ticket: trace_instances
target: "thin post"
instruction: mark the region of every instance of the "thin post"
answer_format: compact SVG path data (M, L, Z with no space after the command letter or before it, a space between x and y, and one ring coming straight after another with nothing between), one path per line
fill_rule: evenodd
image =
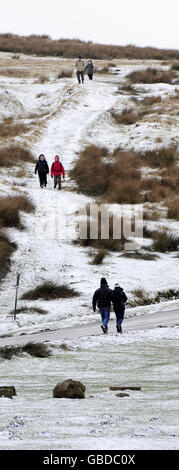
M15 302L14 317L14 322L16 319L16 311L17 307L18 291L20 278L20 274L17 274L16 285L16 291Z

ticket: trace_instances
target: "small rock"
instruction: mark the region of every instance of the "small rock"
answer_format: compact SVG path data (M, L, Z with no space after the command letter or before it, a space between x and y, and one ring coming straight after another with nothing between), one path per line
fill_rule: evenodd
M73 379L68 379L66 380L57 384L53 390L53 397L56 398L74 398L72 399L79 398L85 398L85 387L81 382L72 380Z
M126 393L120 393L115 395L118 397L129 397L130 395Z
M17 395L16 392L15 387L13 386L1 386L0 389L0 397L6 397L12 399L14 395L15 396Z

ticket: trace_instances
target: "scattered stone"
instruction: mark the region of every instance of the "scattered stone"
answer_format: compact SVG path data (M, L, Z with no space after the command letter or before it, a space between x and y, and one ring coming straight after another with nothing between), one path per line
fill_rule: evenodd
M120 393L115 395L118 397L129 397L130 395L126 393Z
M15 387L13 386L1 386L0 389L0 397L6 397L12 399L14 395L15 396L17 395L16 392Z
M120 390L123 391L127 389L130 390L134 390L132 391L136 390L140 391L141 389L141 387L135 386L129 386L125 385L127 386L112 386L108 387L111 389L109 390L116 391Z
M57 384L53 390L53 397L56 398L74 398L72 399L79 398L85 398L85 387L81 382L72 380L73 379L68 379L66 380Z

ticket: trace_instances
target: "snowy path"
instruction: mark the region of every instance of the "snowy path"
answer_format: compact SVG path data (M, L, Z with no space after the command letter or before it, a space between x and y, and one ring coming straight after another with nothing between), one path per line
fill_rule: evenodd
M70 340L82 338L88 336L94 336L102 334L100 330L100 314L99 316L99 322L77 326L65 328L60 329L55 331L48 331L30 335L17 336L4 338L0 338L0 347L16 345L23 345L29 342L62 342L66 340ZM123 329L124 333L130 331L147 330L160 327L173 327L179 325L179 310L173 310L161 310L157 313L153 313L146 315L131 317L124 319L123 325ZM109 334L115 334L115 320L110 320L109 325Z
M42 112L47 102L50 109L50 114L43 132L36 143L32 145L32 150L37 159L40 153L45 153L50 168L55 154L59 154L66 171L66 177L62 184L62 191L54 190L52 180L48 176L48 185L46 189L41 190L32 165L28 165L28 174L23 180L27 194L34 202L36 209L35 214L23 214L24 224L27 228L23 233L13 229L6 230L11 239L17 243L18 247L12 258L12 268L2 284L2 290L0 296L0 313L1 335L15 333L32 334L45 329L53 330L78 324L93 322L94 317L91 308L91 300L93 292L99 285L100 277L106 277L112 288L116 282L120 282L129 296L131 291L137 288L142 288L152 293L160 286L160 290L178 287L178 272L177 259L171 254L161 254L160 259L156 261L139 261L122 258L119 253L110 253L102 265L96 266L90 265L89 249L72 245L71 241L76 236L66 240L60 237L60 231L63 227L61 209L66 211L69 228L73 230L75 226L75 211L93 200L83 195L75 192L72 181L68 178L68 171L72 166L78 152L86 145L92 143L106 146L111 150L123 140L119 127L113 124L109 111L113 106L119 109L126 104L130 98L116 94L117 84L96 78L93 82L86 80L84 85L77 85L75 80L68 79L62 83L48 84L43 86L45 102L41 102ZM51 281L61 284L67 284L80 292L80 296L71 300L67 299L50 301L37 300L32 302L20 300L20 296L28 290L39 285L45 281ZM23 101L26 110L36 112L40 109L36 94L40 91L37 85L29 86L11 85L19 100ZM39 307L47 311L47 315L22 314L18 316L18 326L9 319L9 313L14 307L15 284L17 272L21 273L18 307ZM4 185L6 193L11 190L10 184Z

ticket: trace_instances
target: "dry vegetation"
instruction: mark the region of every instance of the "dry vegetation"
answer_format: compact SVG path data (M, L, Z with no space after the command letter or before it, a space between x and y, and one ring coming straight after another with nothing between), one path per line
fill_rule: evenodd
M177 299L179 298L179 290L177 289L170 289L163 291L159 291L154 295L153 296L143 289L139 288L132 291L134 295L136 298L134 301L130 300L127 302L129 306L134 307L137 305L148 305L161 302L162 301Z
M23 294L24 295L20 298L22 299L29 300L37 300L40 298L42 298L46 300L51 300L59 298L70 298L75 297L80 295L78 292L71 288L66 285L58 285L51 282L46 282L41 285L38 286L34 289L32 289Z
M25 196L12 196L4 198L0 198L0 227L14 227L18 229L20 229L24 228L21 221L20 216L20 211L28 212L28 213L32 212L36 209L35 208L31 201Z
M29 128L22 123L14 123L12 117L8 117L10 118L5 118L3 121L0 125L0 137L14 137L28 132Z
M0 356L4 359L10 360L15 356L13 355L18 355L18 356L24 353L24 352L32 356L32 357L45 358L50 356L51 352L48 348L48 346L43 343L34 343L30 342L23 346L9 346L1 347L0 350Z
M3 230L6 228L10 228L14 227L18 229L22 230L24 227L21 221L20 215L19 211L30 212L34 211L34 206L30 200L24 196L18 196L15 197L0 198L0 280L2 280L5 276L9 270L11 265L11 257L14 251L17 247L15 243L11 242L9 238L5 234L4 236Z
M148 60L146 59L163 60L172 60L176 63L179 58L179 50L160 49L149 47L141 48L143 47L137 47L133 45L119 46L100 44L96 44L90 41L86 42L76 39L77 40L66 39L52 40L49 36L45 35L39 36L40 35L20 36L10 33L0 34L0 50L6 52L13 52L16 59L20 53L41 55L63 57L75 57L80 54L81 56L96 59L113 59L111 58L119 59L123 58L134 59L141 59Z
M112 109L110 112L111 115L114 119L117 124L131 125L134 124L143 118L147 111L138 112L135 112L133 108L125 108L122 112L121 114L117 113L116 111Z
M34 163L35 163L34 157L30 151L22 146L17 144L12 144L12 145L2 148L0 154L0 167L10 167L25 163L25 162Z
M2 280L6 275L10 268L10 260L12 255L14 251L17 247L15 243L11 242L8 237L1 232L0 233L0 280Z
M160 70L155 68L150 68L149 66L149 68L137 71L134 71L127 75L127 79L133 84L138 83L148 84L161 83L167 83L172 84L177 76L175 70L171 69L171 68L167 71Z
M175 147L163 148L139 153L122 151L121 149L116 149L112 155L108 153L106 149L91 145L81 152L78 159L75 163L74 167L70 172L70 176L76 183L79 191L89 196L100 197L102 201L109 203L122 203L135 204L145 202L158 202L174 195L179 184L179 169L177 165L177 151ZM155 176L148 178L142 177L141 167L156 168L161 177L158 182Z

